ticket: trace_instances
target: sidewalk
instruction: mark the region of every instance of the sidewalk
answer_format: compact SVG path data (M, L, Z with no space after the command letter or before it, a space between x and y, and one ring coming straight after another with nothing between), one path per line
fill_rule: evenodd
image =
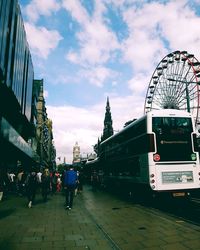
M129 203L111 195L97 191L93 192L90 187L84 187L84 191L74 199L74 206L72 210L65 210L64 205L65 197L60 193L50 197L47 203L43 203L40 195L36 196L36 205L29 209L26 198L12 196L8 199L0 203L0 250L53 250L81 250L85 249L92 250L141 250L185 250L189 249L200 250L200 227L185 222L173 217L167 215L159 211L152 211L148 208L135 204Z
M27 199L24 197L19 197L11 196L0 204L0 250L24 250L35 249L49 250L53 249L57 250L61 249L74 250L91 249L108 250L112 249L106 239L102 239L102 235L99 230L85 213L82 208L82 194L78 195L74 200L74 206L72 210L65 210L64 205L65 197L60 193L53 196L50 196L48 202L43 203L40 195L36 195L36 204L31 208L27 208Z

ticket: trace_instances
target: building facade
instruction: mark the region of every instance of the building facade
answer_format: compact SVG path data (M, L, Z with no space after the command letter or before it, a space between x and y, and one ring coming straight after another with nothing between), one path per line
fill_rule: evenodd
M39 80L34 80L33 97L36 108L35 112L36 116L36 136L33 140L32 146L37 153L38 158L37 161L41 166L49 167L51 169L55 169L56 167L55 158L56 160L56 151L54 145L53 139L52 122L48 117L43 90L44 86L44 84L43 79Z
M34 72L31 56L27 41L21 13L17 0L1 0L0 3L0 148L1 150L0 165L14 165L19 160L30 166L33 162L34 156L35 154L31 146L31 139L35 134L35 129L33 124L31 110L32 112L32 96Z
M41 96L41 84L34 80L34 70L30 52L27 40L20 8L17 0L1 0L0 3L0 169L5 168L15 168L18 162L20 162L27 168L40 163L44 158L48 160L48 164L53 156L55 161L55 149L52 142L53 138L52 129L52 122L48 121L45 106L44 104L41 110L42 114L40 114L40 108L39 108ZM38 128L42 125L42 136L45 132L46 143L44 148L45 150L48 144L47 157L41 157L41 151L38 151L38 144L37 140ZM42 83L42 95L43 93L43 81ZM40 139L43 137L39 134Z

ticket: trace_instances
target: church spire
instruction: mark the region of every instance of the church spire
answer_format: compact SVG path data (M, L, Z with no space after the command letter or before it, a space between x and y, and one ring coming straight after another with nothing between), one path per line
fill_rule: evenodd
M109 137L113 135L112 119L111 114L110 108L109 97L107 97L106 107L106 111L104 121L104 126L102 138L101 142L102 141L103 141Z

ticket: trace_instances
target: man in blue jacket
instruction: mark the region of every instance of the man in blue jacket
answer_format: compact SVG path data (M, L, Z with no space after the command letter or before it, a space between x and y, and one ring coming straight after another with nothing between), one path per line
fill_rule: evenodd
M64 183L65 191L66 205L66 209L71 209L73 205L74 192L77 185L78 179L77 172L73 170L75 169L73 168L72 164L69 169L70 170L65 171L64 174Z

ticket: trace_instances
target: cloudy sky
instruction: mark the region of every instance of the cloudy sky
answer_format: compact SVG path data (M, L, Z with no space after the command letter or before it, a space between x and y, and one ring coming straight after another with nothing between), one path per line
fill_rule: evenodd
M19 0L24 21L29 45L34 66L35 79L44 79L44 86L48 117L53 120L53 131L57 157L61 157L62 162L65 156L67 162L71 162L73 147L77 141L83 154L93 152L93 146L101 135L103 130L103 123L107 96L109 97L114 130L117 131L123 128L125 122L143 115L146 92L153 73L160 61L168 54L177 50L186 50L200 60L200 0L174 0L170 1L146 0Z

